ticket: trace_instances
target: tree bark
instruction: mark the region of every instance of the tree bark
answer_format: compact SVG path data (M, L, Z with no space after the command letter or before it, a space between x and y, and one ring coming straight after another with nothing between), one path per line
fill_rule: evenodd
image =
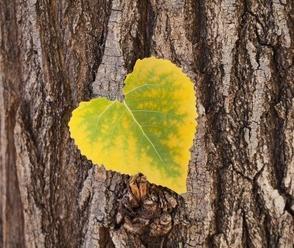
M294 138L293 1L285 0L206 1L178 0L77 0L73 1L39 0L0 0L0 166L1 170L0 191L0 246L5 247L281 247L291 248L294 244ZM122 203L127 191L129 176L107 171L102 167L94 166L81 155L70 138L67 125L72 110L82 101L98 96L106 96L113 99L122 97L123 78L131 71L136 60L150 55L169 59L181 67L195 81L198 103L198 131L192 148L186 194L179 196L167 189L155 188L151 190L157 198L153 200L160 211L160 215L138 225L121 214Z

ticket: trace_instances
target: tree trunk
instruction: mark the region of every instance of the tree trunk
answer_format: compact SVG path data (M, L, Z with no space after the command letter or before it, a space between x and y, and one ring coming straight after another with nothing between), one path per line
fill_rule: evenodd
M0 211L0 247L284 247L289 248L294 246L294 137L293 30L293 0L204 1L178 0L77 0L73 1L39 0L0 0L0 144L1 192ZM198 101L198 131L191 154L188 179L188 193L178 196L167 189L155 188L155 203L159 215L151 218L140 218L138 223L122 214L123 200L128 191L128 176L106 171L102 167L94 166L81 155L70 138L67 125L72 111L80 101L99 96L106 96L112 99L122 96L123 78L131 71L136 60L151 55L169 59L181 67L195 82Z

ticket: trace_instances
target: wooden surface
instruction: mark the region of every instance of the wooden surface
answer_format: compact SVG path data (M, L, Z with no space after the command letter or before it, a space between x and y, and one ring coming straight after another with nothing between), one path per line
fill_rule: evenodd
M294 204L294 144L293 23L293 2L289 0L263 1L249 0L245 1L139 0L112 0L41 1L0 0L0 211L0 247L227 247L292 247L294 242L293 224ZM106 96L112 99L122 97L123 78L132 68L136 60L152 55L169 59L181 67L195 82L197 92L199 115L199 129L192 149L187 194L175 198L179 206L173 214L173 227L171 232L161 237L162 242L152 244L152 238L128 232L123 226L114 226L119 197L127 184L128 178L93 166L80 154L69 137L67 124L72 110L81 101L97 96Z

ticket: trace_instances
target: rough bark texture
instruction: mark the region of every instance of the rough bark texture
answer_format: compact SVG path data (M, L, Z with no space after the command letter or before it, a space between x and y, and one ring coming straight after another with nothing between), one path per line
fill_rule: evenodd
M7 247L287 247L293 247L294 181L294 135L293 6L292 0L199 1L185 0L78 0L73 1L55 0L0 0L0 184L0 247ZM119 212L127 207L121 203L127 194L128 177L113 173L92 165L80 155L69 136L67 124L72 110L81 101L100 95L116 98L122 97L123 80L127 72L131 71L136 59L152 55L168 58L183 68L195 82L197 91L199 115L199 127L192 150L188 182L188 192L180 197L165 189L156 188L152 197L138 209L144 212L147 204L158 207L161 215L152 217L149 222L137 212L142 217L135 223Z

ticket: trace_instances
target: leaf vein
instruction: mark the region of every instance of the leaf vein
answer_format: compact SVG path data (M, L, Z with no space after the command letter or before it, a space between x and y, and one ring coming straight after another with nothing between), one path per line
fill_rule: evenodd
M145 83L145 84L138 86L129 91L125 93L125 97L126 96L131 93L136 91L141 88L148 86L157 86L162 83L154 84L156 83L149 84L151 83Z
M96 119L97 123L97 127L98 129L98 124L101 118L104 114L106 111L107 113L107 109L108 111L112 105L113 106L115 102L115 101L111 103L97 116L97 121Z
M150 144L161 161L164 162L164 161L160 155L156 148L150 139L147 135L144 130L140 124L136 119L132 111L129 107L125 101L123 102L127 110L130 114L134 121L138 126L142 133L145 138Z

